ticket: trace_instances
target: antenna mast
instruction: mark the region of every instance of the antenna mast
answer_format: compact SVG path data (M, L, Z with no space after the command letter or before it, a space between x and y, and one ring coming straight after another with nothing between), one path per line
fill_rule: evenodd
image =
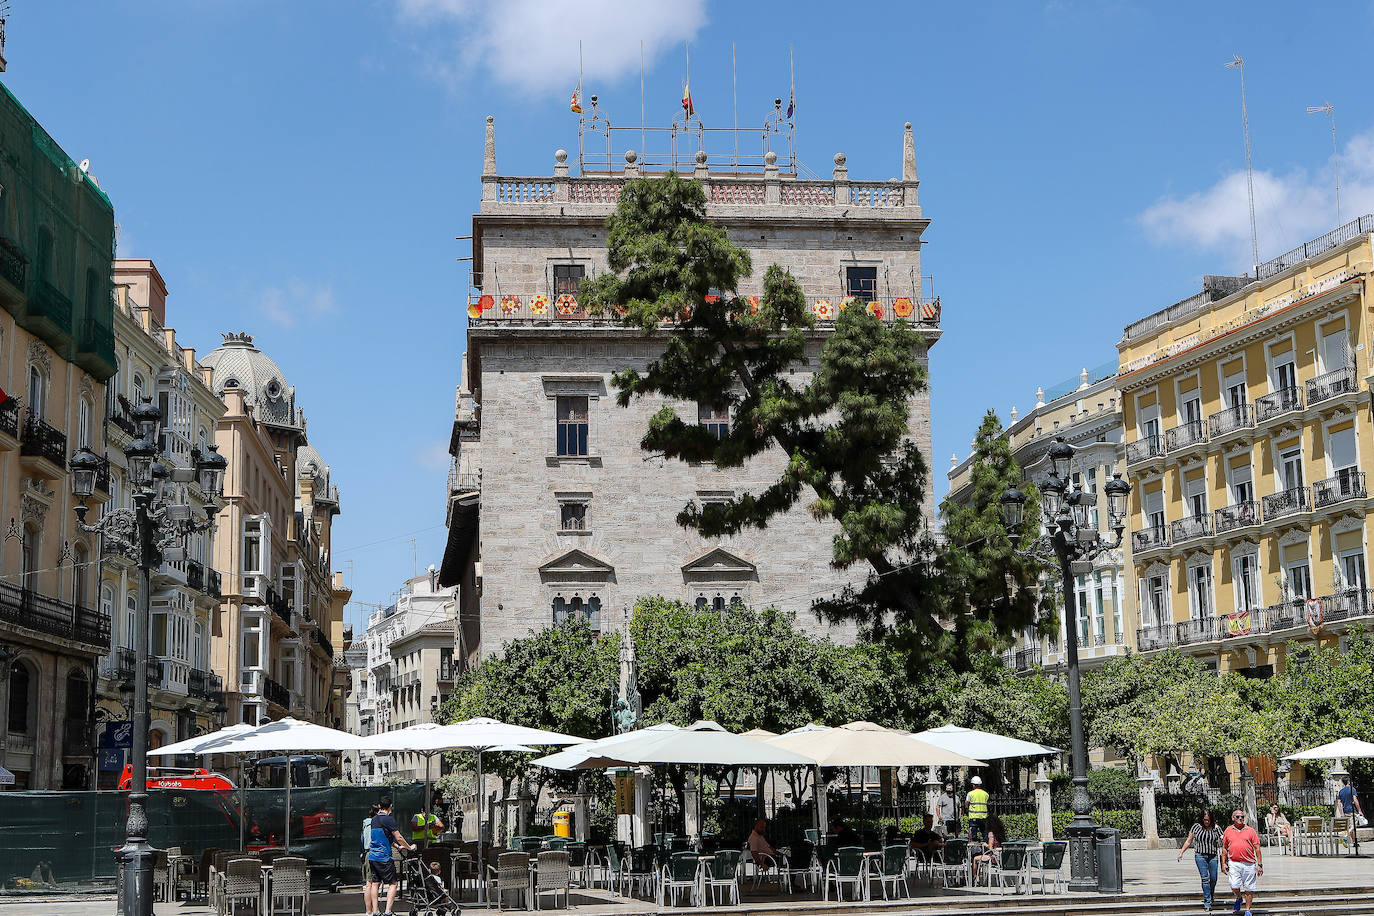
M1245 155L1252 248L1253 266L1258 280L1259 255L1255 212L1253 174L1244 73L1244 60L1238 55L1233 55L1233 59L1224 65L1229 69L1238 69L1240 73L1240 82Z
M1335 173L1335 195L1337 214L1337 225L1341 224L1340 184L1339 165L1336 131L1334 119L1334 107L1328 100L1321 106L1310 106L1306 108L1307 113L1319 113L1326 114L1329 118L1332 137L1333 153L1333 161Z

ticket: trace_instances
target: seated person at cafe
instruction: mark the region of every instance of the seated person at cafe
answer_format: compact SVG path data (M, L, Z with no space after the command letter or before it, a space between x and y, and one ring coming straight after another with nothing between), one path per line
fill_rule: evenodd
M1001 848L1006 836L1005 828L1000 819L997 815L991 815L986 820L985 826L986 834L986 844L984 852L971 858L970 862L971 874L971 885L976 882L984 862L992 866L1000 865Z
M750 855L759 870L765 871L772 867L778 854L766 838L765 833L767 826L767 820L760 817L755 823L753 830L748 838L747 844Z
M832 841L837 848L850 847L863 847L863 842L858 833L845 823L842 819L836 818L831 823Z
M924 853L929 856L943 847L944 839L933 829L934 819L931 814L925 814L923 818L923 823L922 827L914 831L910 839L910 846L912 850Z

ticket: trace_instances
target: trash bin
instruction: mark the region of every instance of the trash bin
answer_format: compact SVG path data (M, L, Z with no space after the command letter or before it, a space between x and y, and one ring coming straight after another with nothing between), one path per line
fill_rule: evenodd
M1098 870L1098 892L1103 893L1113 893L1118 894L1123 892L1122 851L1119 829L1105 827L1098 827L1095 832L1094 841Z
M567 810L559 810L554 812L553 818L554 834L560 837L572 838L572 812Z

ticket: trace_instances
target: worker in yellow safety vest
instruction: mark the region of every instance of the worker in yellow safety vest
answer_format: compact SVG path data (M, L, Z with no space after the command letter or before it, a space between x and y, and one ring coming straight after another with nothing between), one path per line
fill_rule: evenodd
M973 786L967 797L966 808L970 825L970 835L972 840L979 842L986 840L986 822L988 815L989 794L982 787L982 779L978 776L974 776L971 781Z
M414 815L411 819L411 840L414 844L426 839L433 841L440 837L444 829L444 822L434 813L425 814L421 812ZM426 832L426 823L429 827Z

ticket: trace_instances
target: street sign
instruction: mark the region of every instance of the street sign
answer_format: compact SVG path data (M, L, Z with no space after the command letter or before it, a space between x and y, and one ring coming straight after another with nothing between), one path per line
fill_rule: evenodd
M132 722L127 720L106 721L99 743L100 748L130 749L132 745Z
M0 785L15 785L15 777L13 773L2 766L0 766Z
M98 755L98 770L103 771L118 771L122 769L123 765L123 751L118 748L100 748Z

